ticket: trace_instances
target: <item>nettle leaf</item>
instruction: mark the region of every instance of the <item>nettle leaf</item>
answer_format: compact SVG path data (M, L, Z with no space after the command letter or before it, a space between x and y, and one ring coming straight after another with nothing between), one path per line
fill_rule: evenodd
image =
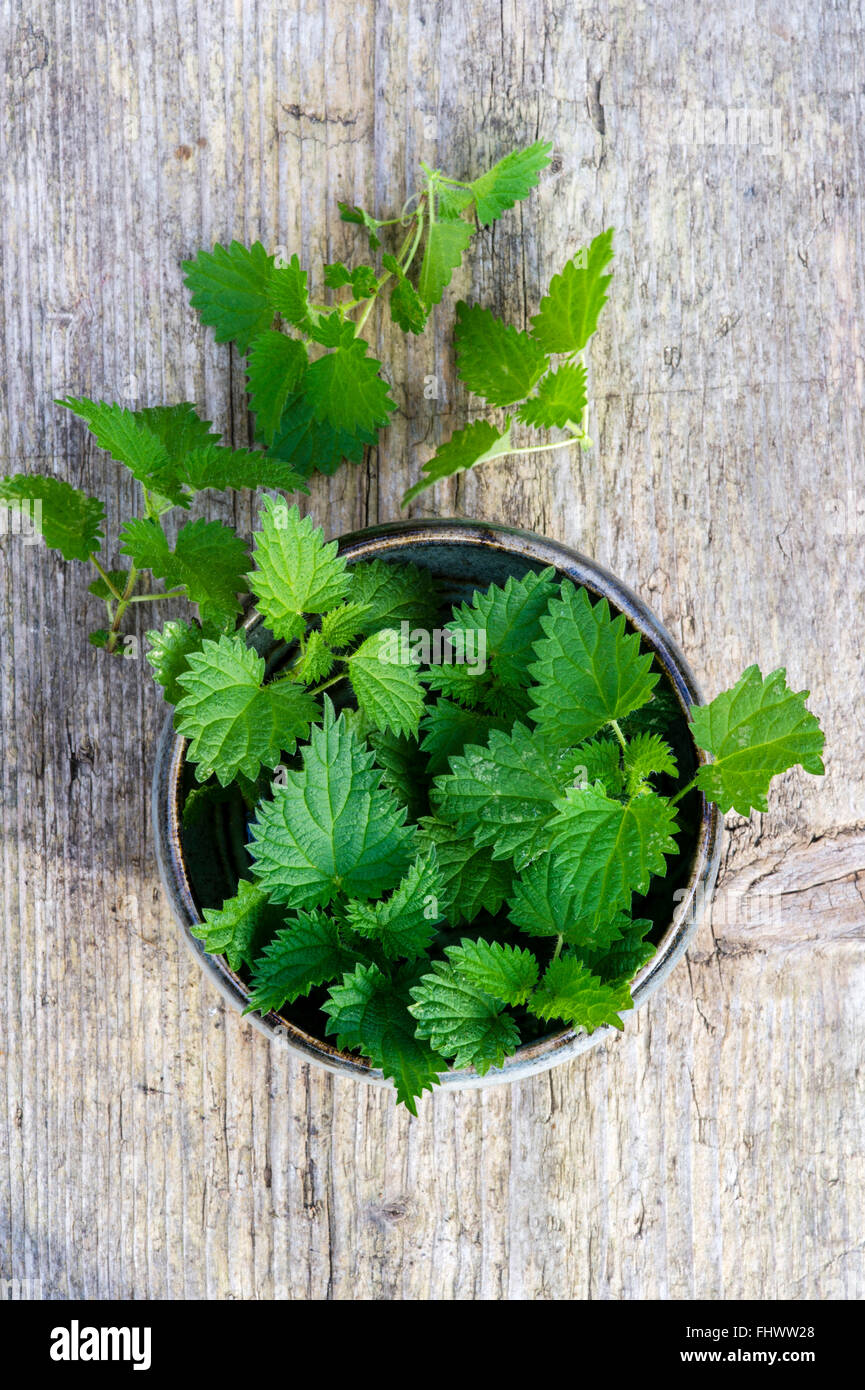
M547 368L547 354L528 334L506 324L487 309L460 301L457 305L455 336L459 377L469 390L483 397L492 405L505 406L525 398Z
M612 277L602 273L613 257L612 243L613 229L609 228L593 239L589 247L578 252L551 281L548 293L541 301L538 315L532 319L532 336L547 353L570 353L582 350L596 329L599 314L607 298L606 291Z
M356 427L352 430L336 428L327 420L317 418L312 401L301 391L289 399L269 450L271 456L288 461L305 477L314 471L327 475L333 474L344 461L361 462L366 446L376 443L378 433Z
M462 753L467 743L478 745L495 729L505 732L512 726L507 719L478 711L453 702L446 698L440 698L428 709L420 724L421 748L429 757L428 772L432 775L448 772L451 757Z
M459 472L489 461L512 451L510 421L508 417L504 429L498 430L486 420L478 420L455 431L448 441L438 447L434 456L423 465L421 479L404 493L401 505L406 506L411 500L428 487Z
M503 588L492 584L485 593L475 591L471 605L462 604L454 610L454 619L446 625L449 631L482 634L486 661L496 679L508 686L521 687L529 685L530 675L527 666L527 654L543 636L542 619L547 613L550 601L558 591L553 568L549 567L539 573L529 572L521 580L509 575ZM480 652L480 639L475 637L475 654Z
M445 953L460 978L503 1003L515 1006L525 1003L538 981L538 963L533 954L524 948L479 938L475 940L464 939L459 946L446 947Z
M752 808L764 812L768 810L767 792L772 778L800 763L805 771L819 776L825 770L821 759L825 738L817 719L805 706L809 691L793 692L786 684L786 671L781 667L763 678L757 665L750 666L732 689L721 693L705 707L691 706L692 733L698 746L713 755L715 761L698 769L696 785L725 812L731 808L746 817Z
M254 964L249 1002L244 1012L259 1011L263 1013L279 1010L316 986L335 980L354 965L354 956L341 944L337 922L319 910L306 911L300 910L294 919L278 930ZM261 888L248 887L266 903L267 897ZM270 913L276 911L271 904Z
M582 790L571 788L559 804L559 813L547 828L549 842L561 873L563 887L573 893L573 909L581 923L591 926L607 919L619 908L629 908L633 892L646 893L652 873L666 874L666 856L678 853L673 836L677 829L674 807L651 791L626 804L606 796L597 786Z
M370 605L361 602L351 601L335 608L324 614L321 621L321 634L323 639L331 647L336 650L346 647L360 634L364 631L372 610ZM354 584L355 571L351 571Z
M101 574L88 584L88 592L98 598L106 601L114 597L105 579ZM128 581L129 575L129 570L114 569L105 572L114 589L122 594Z
M389 298L389 303L391 318L405 332L420 334L425 328L429 312L413 286L404 273L395 257L385 254L382 258L383 267L397 277Z
M103 530L105 511L101 501L73 487L63 479L45 476L17 474L0 478L0 507L4 504L26 516L28 525L39 531L47 547L59 550L65 560L87 561L91 555L99 552L104 535Z
M652 653L641 654L639 633L627 633L624 614L613 619L606 598L593 605L587 591L564 580L560 598L550 601L549 616L539 619L546 636L535 644L536 661L527 668L538 685L532 715L543 734L559 743L578 743L588 738L611 720L616 720L647 703L660 676L651 671Z
M308 364L306 348L302 342L276 330L265 330L253 339L249 351L247 377L251 408L255 415L257 435L270 444L279 425L287 402L296 392Z
M302 770L286 772L286 785L275 789L273 800L260 806L252 828L253 842L250 847L256 877L274 900L295 908L329 903L339 892L360 900L379 896L397 884L415 855L416 833L414 827L405 825L406 813L390 791L381 787L381 772L374 765L373 753L351 732L343 715L336 719L331 702L325 696L323 723L312 730L309 744L302 749Z
M317 685L330 674L336 659L335 655L319 631L313 630L308 636L305 649L301 658L291 669L291 676L308 685Z
M169 459L168 450L160 438L139 418L138 414L114 403L95 402L87 398L68 398L56 401L86 422L98 445L116 461L127 467L134 477L147 489L158 488L161 494L174 503L183 503L182 489L166 469Z
M412 960L424 955L433 940L438 922L443 919L445 902L442 877L437 862L435 847L431 847L419 856L389 897L372 904L348 903L346 910L347 921L355 931L377 943L389 958L404 958Z
M161 441L165 448L167 459L162 467L169 480L168 487L176 474L184 481L180 471L187 456L195 451L217 445L222 436L213 430L212 423L199 418L195 405L189 402L182 402L171 406L148 407L131 412L136 420Z
M531 1011L544 1020L561 1019L576 1027L584 1027L590 1034L596 1028L607 1024L622 1030L624 1026L619 1013L634 1006L627 984L604 983L596 976L575 956L563 956L551 962L528 1004Z
M350 270L343 262L324 264L324 282L327 287L335 289L350 285L356 299L362 299L370 297L376 293L378 286L378 274L372 265L359 265Z
M605 792L612 797L621 793L626 782L621 764L621 748L616 739L596 738L580 744L575 751L576 765L574 771L574 784L584 788L597 782L601 783Z
M648 778L658 775L678 776L678 768L673 752L668 743L657 734L645 732L637 735L629 742L624 754L624 763L628 796L632 796L640 793L646 785Z
M631 920L626 914L612 910L609 914L585 915L585 907L580 895L571 885L566 868L554 854L545 854L528 866L515 878L508 902L510 921L529 935L544 937L562 936L565 941L580 947L605 948L621 937L623 929Z
M475 200L478 220L482 225L488 225L498 218L518 201L526 197L537 184L542 170L550 164L551 142L538 141L524 149L512 152L499 161L488 171L470 184L471 192Z
M522 403L517 412L518 419L527 425L544 428L571 428L576 430L580 427L587 402L586 385L586 370L582 363L564 365L542 377L535 395Z
M493 915L500 910L511 887L512 867L508 861L493 860L491 848L478 846L453 826L427 816L420 821L423 837L435 843L439 868L442 877L444 898L449 904L447 912L448 920L454 924L469 923L483 910Z
M492 1066L502 1067L505 1057L516 1051L520 1043L519 1031L513 1018L502 1012L504 1005L464 979L450 962L433 961L432 968L410 992L414 1001L409 1010L416 1020L419 1037L428 1038L436 1051L452 1059L457 1068L472 1066L483 1076Z
M295 683L282 680L264 686L265 662L238 636L222 636L217 640L203 639L200 651L187 653L187 671L177 674L177 683L186 694L176 707L175 723L178 733L191 740L186 759L195 764L197 781L203 782L213 773L224 787L240 773L254 779L262 766L274 768L283 752L291 755L299 738L305 737L318 710L315 700Z
M297 506L287 507L284 501L266 498L261 511L259 530L255 533L253 557L257 568L248 576L257 601L257 606L274 635L285 640L291 640L301 636L305 628L304 614L323 613L343 601L351 582L345 562L338 554L337 542L324 543L322 528L315 528L310 517L301 518Z
M293 254L289 262L283 266L272 265L267 283L266 294L270 308L280 314L287 322L300 327L308 327L310 320L307 286L307 273L302 269L297 255Z
M439 601L433 576L429 570L412 564L392 563L377 559L372 561L359 562L351 565L352 585L352 601L364 604L368 609L362 630L368 635L384 626L397 628L405 621L420 629L432 630L438 621Z
M366 230L371 251L377 251L381 246L381 240L378 234L381 222L359 207L341 201L337 204L341 219L345 222L361 226Z
M244 543L231 527L219 521L199 520L187 523L179 531L173 551L159 522L150 518L137 518L127 522L120 534L122 554L129 555L138 569L149 569L158 578L165 580L169 588L183 587L191 601L198 604L203 619L217 619L231 616L240 610L238 594L247 590L245 572L248 566L248 557Z
M472 834L477 845L493 845L493 858L512 858L518 870L549 845L548 823L572 775L574 753L551 748L525 726L517 722L509 735L492 730L487 748L469 745L461 755L451 759L452 773L435 779L435 799L438 818L455 823L464 833Z
M199 625L177 620L169 620L164 623L161 630L150 630L145 634L150 647L145 656L154 671L154 678L163 688L165 701L174 706L183 698L184 692L178 681L179 676L188 670L188 658L191 653L200 651L204 640L217 640L220 634L216 624L210 623Z
M428 309L439 303L455 269L460 266L463 252L467 249L475 228L462 218L431 221L428 230L426 244L418 282L418 294Z
M379 376L381 363L367 354L367 344L364 339L352 338L310 364L303 379L303 391L313 410L315 418L320 421L326 420L332 429L353 434L360 430L374 434L387 423L396 405L388 393L387 383Z
M424 690L418 674L418 663L412 660L397 630L383 629L367 638L347 660L348 675L360 709L376 728L388 729L395 733L416 735L424 704Z
M389 979L374 965L358 964L352 974L346 974L341 985L334 985L322 1010L329 1015L327 1032L336 1034L339 1049L358 1049L395 1084L398 1100L405 1104L411 1114L417 1115L415 1099L438 1083L438 1072L445 1069L445 1063L422 1038L417 1036L414 1020L409 1012L407 993Z
M204 942L208 954L225 956L230 968L236 972L244 965L253 966L255 958L284 921L284 913L273 905L261 889L247 880L240 879L237 895L224 903L221 909L204 908L204 922L190 927L191 934Z
M203 324L213 328L217 342L234 341L242 354L246 352L253 338L271 325L273 318L273 306L270 299L270 286L274 260L258 241L248 248L233 240L228 248L219 244L215 245L212 252L200 251L193 260L183 262L185 284L190 292L191 304L198 312Z
M307 492L303 477L291 465L260 450L238 449L213 444L192 451L184 459L178 470L179 479L195 491L210 489L222 491L229 489L255 489L261 487L269 487L291 492L298 491Z
M636 973L655 953L656 947L643 939L652 928L653 924L649 919L629 919L622 913L619 938L610 942L608 946L588 947L581 944L576 953L581 961L597 976L607 982L630 982Z

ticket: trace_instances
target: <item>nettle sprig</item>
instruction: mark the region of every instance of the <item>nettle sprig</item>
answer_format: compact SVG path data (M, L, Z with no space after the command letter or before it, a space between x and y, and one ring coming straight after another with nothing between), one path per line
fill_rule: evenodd
M587 1029L622 1024L620 1015L632 1005L630 982L654 952L652 917L634 907L676 867L680 803L696 788L723 810L766 810L770 779L796 764L820 774L823 733L780 669L763 679L756 665L686 723L626 619L548 569L494 586L453 610L445 627L448 648L465 659L430 664L438 603L428 572L379 560L350 566L296 510L268 500L257 532L250 584L265 624L281 642L282 666L272 675L241 632L210 639L193 627L153 634L156 675L177 705L176 723L201 786L188 805L212 788L236 786L249 812L249 830L239 835L237 892L218 907L208 906L196 934L248 981L249 1009L275 1013L311 994L341 1048L359 1051L395 1082L398 1098L410 1109L449 1064L486 1072L551 1024ZM689 779L680 769L689 726L695 744L714 756Z

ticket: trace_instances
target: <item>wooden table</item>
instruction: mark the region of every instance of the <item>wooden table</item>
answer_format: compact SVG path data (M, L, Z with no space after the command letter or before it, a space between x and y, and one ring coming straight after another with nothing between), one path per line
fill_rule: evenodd
M360 249L335 200L356 198L385 215L399 211L422 157L469 177L515 144L549 135L557 155L535 196L481 237L424 338L407 346L384 322L377 330L400 413L368 463L316 481L307 505L330 534L399 516L399 496L435 443L476 409L455 380L450 342L455 299L468 293L523 325L551 274L589 236L616 225L616 278L591 355L592 453L547 453L491 466L419 498L414 515L468 515L532 528L583 549L633 585L680 642L709 695L755 660L808 688L829 736L826 780L791 773L773 790L769 816L728 817L720 904L672 979L611 1046L520 1085L426 1099L417 1122L395 1110L391 1095L294 1062L222 1006L178 939L156 877L148 805L153 748L165 712L144 659L110 662L83 640L99 619L83 568L10 536L4 539L1 724L3 953L0 1278L40 1279L46 1297L445 1299L862 1297L865 1293L865 830L862 639L865 524L863 457L863 19L860 7L794 0L753 6L476 0L472 5L341 0L53 5L2 0L2 347L0 442L4 470L52 471L108 498L111 535L134 502L133 489L52 399L68 391L138 404L194 399L236 444L249 441L241 361L201 329L181 283L181 259L232 236L298 251L311 267ZM255 499L207 496L206 511L251 529Z

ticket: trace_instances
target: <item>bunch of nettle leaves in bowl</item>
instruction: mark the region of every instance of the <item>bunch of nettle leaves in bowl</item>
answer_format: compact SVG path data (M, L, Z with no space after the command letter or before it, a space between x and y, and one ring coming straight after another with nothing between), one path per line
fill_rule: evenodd
M308 473L360 457L394 407L360 330L388 283L390 314L405 331L421 332L479 222L491 222L531 189L548 157L541 143L508 157L470 184L425 168L425 189L395 220L403 243L376 266L326 266L325 286L349 296L329 305L311 304L297 258L281 266L259 246L218 248L187 264L187 282L204 321L246 354L259 449L229 449L188 404L134 410L78 398L64 401L141 484L145 510L120 532L125 569L101 565L102 505L61 479L18 476L0 482L0 502L38 506L46 542L98 569L90 591L105 603L109 625L90 634L95 645L122 653L129 605L182 595L198 604L198 622L171 621L149 633L149 661L175 712L161 743L155 782L155 827L161 868L176 914L227 994L309 1058L393 1084L407 1108L436 1083L522 1075L573 1055L649 993L682 951L716 872L719 811L766 810L770 778L797 764L819 774L823 733L781 670L763 678L756 666L705 707L676 646L636 596L593 563L537 536L462 523L409 523L332 542L280 496L264 500L252 549L221 521L189 521L171 542L162 518L203 489L259 485L299 491ZM435 479L515 449L513 424L564 429L562 445L585 444L585 348L606 297L612 234L605 232L555 276L528 333L509 327L480 307L457 306L456 348L461 379L494 407L517 407L501 424L477 420L441 446L408 498ZM364 228L376 253L391 223L343 204L342 217ZM168 583L164 594L141 590L148 575ZM424 243L416 286L408 269ZM237 626L247 588L255 605Z

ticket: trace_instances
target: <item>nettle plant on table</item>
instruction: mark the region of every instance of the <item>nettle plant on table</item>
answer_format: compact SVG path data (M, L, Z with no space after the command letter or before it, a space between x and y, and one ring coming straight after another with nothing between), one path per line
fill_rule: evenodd
M173 538L163 524L168 513L189 508L196 494L209 490L267 487L302 493L312 472L331 474L344 462L358 463L397 409L363 330L375 307L385 301L394 324L408 334L421 334L478 227L488 227L531 191L549 160L550 144L541 141L508 155L474 181L459 181L423 164L423 186L394 218L377 219L361 208L340 203L341 217L364 230L375 263L330 263L323 268L321 292L331 303L311 300L306 272L295 254L285 262L259 244L216 246L183 264L192 302L219 342L232 343L245 360L256 448L230 448L189 402L132 410L116 403L71 396L59 402L86 422L100 447L128 468L142 488L142 514L121 527L118 549L128 564L102 563L105 512L102 502L58 477L20 474L0 479L0 502L27 512L47 542L66 558L90 562L97 572L90 592L106 605L107 621L89 635L93 644L122 654L129 605L183 596L196 603L207 623L233 617L246 565L243 545L227 525L202 519L185 523ZM458 303L455 335L458 374L466 387L493 407L510 411L495 424L482 417L456 430L424 466L420 480L405 493L406 502L438 479L507 454L591 444L586 434L586 371L582 357L606 298L613 231L607 230L575 254L553 279L528 332L507 325L485 308ZM559 440L514 446L515 423L535 429L561 429ZM149 576L166 582L166 592L151 592Z
M428 571L380 560L349 565L297 509L269 499L262 510L249 580L258 613L280 645L270 671L240 632L209 638L181 624L155 637L155 674L176 706L175 723L197 777L184 808L184 822L195 825L204 807L235 797L237 883L221 906L207 908L195 934L248 982L249 1010L278 1012L310 995L340 1048L359 1051L395 1082L398 1098L414 1113L417 1098L449 1064L485 1072L552 1027L622 1027L620 1015L632 1005L629 982L653 953L651 916L634 910L675 868L680 814L697 788L724 810L766 810L770 778L796 764L819 774L824 735L780 669L764 679L755 665L709 705L690 711L693 741L715 757L691 778L680 772L679 746L693 762L681 713L625 619L549 569L476 593L439 628L441 606Z

